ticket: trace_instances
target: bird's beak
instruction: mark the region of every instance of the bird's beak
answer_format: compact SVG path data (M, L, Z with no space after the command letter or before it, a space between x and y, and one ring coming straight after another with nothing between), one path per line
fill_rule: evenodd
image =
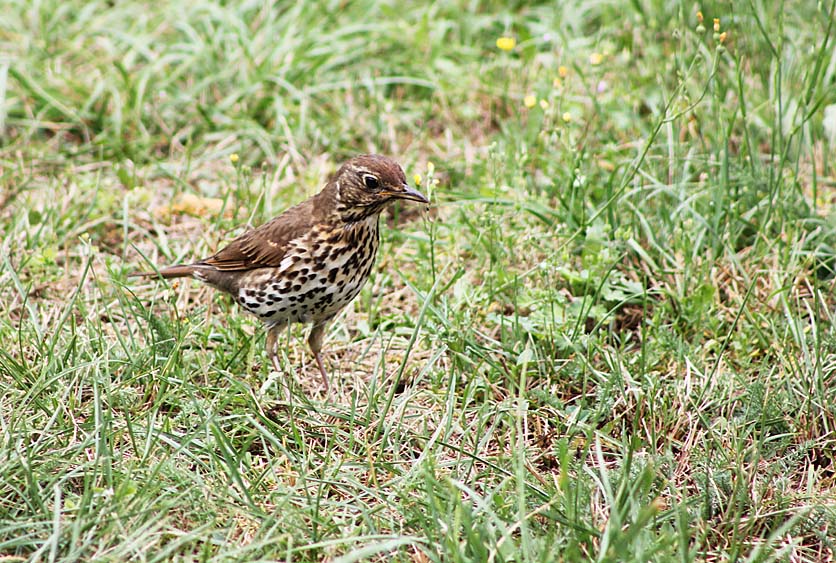
M421 203L428 204L429 200L421 193L415 189L404 183L400 191L394 191L390 192L391 196L395 198L416 201Z

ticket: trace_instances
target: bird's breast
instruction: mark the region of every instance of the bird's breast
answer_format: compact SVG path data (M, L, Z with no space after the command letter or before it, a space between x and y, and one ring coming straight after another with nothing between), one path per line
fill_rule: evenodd
M379 243L376 217L374 221L364 221L336 228L316 226L306 236L290 245L287 253L278 267L253 270L251 274L240 284L237 299L240 305L270 325L286 324L290 322L308 322L321 321L335 315L358 295L369 275L374 264Z

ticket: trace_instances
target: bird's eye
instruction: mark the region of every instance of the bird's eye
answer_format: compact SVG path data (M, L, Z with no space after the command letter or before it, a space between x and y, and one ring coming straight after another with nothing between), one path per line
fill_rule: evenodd
M375 176L369 175L364 175L363 177L364 185L369 189L373 190L378 189L379 185L379 180Z

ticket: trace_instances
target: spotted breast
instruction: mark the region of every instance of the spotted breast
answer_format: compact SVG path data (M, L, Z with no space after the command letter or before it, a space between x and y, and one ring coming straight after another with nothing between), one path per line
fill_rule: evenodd
M262 268L253 270L239 284L237 298L239 304L271 326L283 326L289 323L318 323L329 320L357 296L371 273L379 244L378 222L376 217L346 225L336 231L319 225L289 244L287 253L277 268Z

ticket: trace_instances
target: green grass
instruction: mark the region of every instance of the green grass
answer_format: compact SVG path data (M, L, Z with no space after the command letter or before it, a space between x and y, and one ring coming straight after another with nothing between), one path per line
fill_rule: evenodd
M0 23L0 561L508 561L824 561L836 552L836 338L833 281L836 264L836 145L824 109L836 103L836 2L689 2L650 0L521 4L440 1L421 6L371 2L268 3L8 1ZM291 330L281 346L284 374L270 373L260 327L226 298L190 281L170 285L129 277L130 272L205 256L236 234L314 193L346 157L371 151L392 155L433 194L428 215L404 206L387 217L378 265L363 293L328 330L325 352L336 390L326 401L300 327ZM503 34L517 39L510 53L495 47Z

